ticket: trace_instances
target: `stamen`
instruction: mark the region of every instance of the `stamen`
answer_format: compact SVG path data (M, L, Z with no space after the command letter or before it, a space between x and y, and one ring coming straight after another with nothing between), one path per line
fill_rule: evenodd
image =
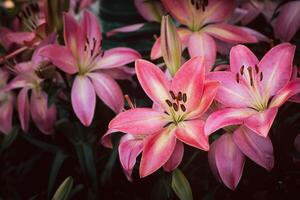
M179 92L177 97L178 101L181 101L182 99L182 92Z
M177 99L176 98L176 97L173 91L169 91L170 94L173 100Z
M125 94L127 95L124 95L124 97L128 104L131 109L135 108L136 107L131 100L129 96L130 95Z
M170 100L166 99L166 103L167 103L169 107L172 107L172 102Z
M244 73L244 65L242 65L242 68L241 66L240 71L241 75L245 74Z
M186 103L187 99L187 96L185 92L183 95L183 99L182 97L184 103Z
M187 111L186 110L186 107L182 104L181 103L180 107L183 112Z
M263 74L264 73L260 72L260 81L264 80L263 79Z
M86 43L89 45L90 44L88 38L86 36Z
M239 75L240 74L236 73L236 80L238 84L239 82Z
M173 103L173 107L175 111L178 111L178 105L175 103Z
M250 85L253 86L253 81L252 72L252 68L250 65L247 69L249 74L250 80Z
M255 65L255 71L257 75L259 73L259 69L257 65Z

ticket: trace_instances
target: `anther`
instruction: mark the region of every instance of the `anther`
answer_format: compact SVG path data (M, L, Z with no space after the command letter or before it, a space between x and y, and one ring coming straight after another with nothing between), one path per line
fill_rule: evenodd
M167 103L169 107L172 107L172 104L170 100L166 99L166 103Z
M179 92L177 97L178 101L181 101L182 99L182 92Z
M249 74L250 80L250 85L253 86L253 81L252 72L252 68L250 65L247 69Z
M239 75L240 74L236 73L236 82L239 83Z
M184 103L187 101L187 97L186 93L184 93L182 99Z
M260 81L264 80L263 79L263 74L264 73L260 72Z
M255 65L255 71L257 75L259 73L259 69L257 65Z
M186 110L186 107L182 104L181 103L180 107L183 112L187 111Z
M169 91L170 94L173 100L177 99L176 98L176 97L173 91Z
M241 75L245 74L244 73L244 65L242 65L242 68L241 66L240 71Z
M178 105L175 103L173 103L173 107L175 111L178 111Z

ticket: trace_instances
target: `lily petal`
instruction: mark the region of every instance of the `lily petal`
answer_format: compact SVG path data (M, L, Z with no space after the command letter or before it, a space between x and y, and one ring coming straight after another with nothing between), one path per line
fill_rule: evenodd
M103 56L96 64L92 69L93 71L99 69L104 69L120 67L129 63L133 62L138 59L141 58L141 55L136 51L130 48L122 47L116 47L118 48L113 48L106 51L105 51Z
M277 92L277 93L273 98L269 106L272 107L279 107L283 104L291 97L295 95L300 93L300 79L295 79L297 80L290 81L287 85Z
M272 108L270 108L262 112L259 112L244 120L246 121L244 122L247 127L255 132L259 135L265 137L267 136L275 118L278 110L277 106Z
M175 148L171 156L167 162L163 165L163 169L168 172L170 172L174 170L178 167L182 160L184 152L184 147L183 143L178 140L177 139Z
M163 72L156 66L150 62L141 59L136 61L135 64L136 73L140 84L145 92L153 102L157 103L163 108L169 109L167 108L169 108L165 100L170 98L169 89L170 91L170 83L166 78Z
M116 131L119 131L132 134L152 134L162 129L168 122L163 112L152 110L154 109L146 108L134 108L136 109L131 109L126 111L119 114L113 119L111 121L109 124L109 129L112 129Z
M259 61L252 51L247 47L243 45L237 45L233 47L230 52L230 66L231 72L235 73L233 74L239 73L242 66L246 67L251 66L253 67L259 63Z
M207 33L220 40L231 43L255 43L259 41L253 36L239 27L237 26L226 24L211 24L213 25L208 25L202 30L205 31Z
M183 142L189 145L200 149L206 151L210 150L209 149L208 137L204 135L204 126L205 122L202 120L198 119L198 120L185 121L178 124L177 129L176 127L175 133L176 137Z
M283 41L290 41L300 27L300 2L298 1L292 1L284 4L280 9L279 14L276 20L274 28L275 35Z
M29 105L28 92L28 88L23 88L19 93L17 99L17 104L18 114L21 125L23 131L26 132L28 131L29 121Z
M288 43L282 43L273 48L266 54L265 55L259 63L258 65L263 74L262 84L263 84L264 88L264 92L265 92L267 97L270 97L276 94L278 90L285 86L287 84L291 77L292 72L293 60L295 50L295 46L292 45Z
M92 83L88 77L77 75L75 79L72 87L71 96L72 105L76 115L79 119L83 125L88 126L91 124L94 114L96 102L96 97L94 88Z
M159 132L146 138L144 143L144 147L140 165L140 177L142 178L147 176L151 174L157 170L167 162L170 158L175 148L176 144L176 138L174 135L174 131L169 129L170 128L165 128Z
M57 45L50 45L43 47L40 51L40 55L45 57L49 59L55 65L63 71L69 74L73 74L77 72L78 70L76 61L70 51L65 47Z
M118 148L120 161L126 176L129 181L132 181L132 174L133 168L136 162L136 159L143 149L143 140L141 139L137 139L133 136L129 134L126 134L121 138L120 143Z
M218 170L213 173L219 175L219 177L226 186L232 190L234 190L238 184L241 178L243 171L245 161L245 157L238 147L234 142L231 134L223 134L222 136L212 143L210 152L209 150L210 163L212 170Z
M110 37L119 33L125 33L137 31L142 28L145 24L146 23L137 23L139 24L134 24L126 26L121 27L119 28L113 29L106 33L106 36L109 37Z
M176 95L180 92L185 93L187 97L187 100L185 104L186 108L186 111L189 112L195 109L201 99L202 94L203 92L205 76L205 72L204 59L203 57L194 57L183 64L179 69L175 75L173 79L171 84L171 88Z
M205 135L209 135L215 131L221 128L228 126L242 124L244 121L246 119L252 115L258 113L255 110L246 108L225 108L212 113L207 119L205 125Z
M161 1L168 12L170 12L173 17L182 24L187 25L191 22L193 18L192 19L191 11L189 7L190 6L188 1L176 0L163 0Z
M89 73L88 76L90 77L92 82L94 86L95 91L98 97L110 108L116 113L120 113L122 109L124 104L123 94L120 87L119 86L115 80L110 77L110 76L103 73Z
M236 130L233 135L233 138L234 142L245 155L258 164L266 169L270 171L273 168L274 164L273 148L272 143L269 137L262 137L258 135L254 132L247 128L243 126L242 126Z
M0 110L0 132L4 133L5 134L9 134L12 129L12 125L13 107L13 101L11 100L7 100L9 101L3 102L1 103ZM11 96L10 98L12 98Z
M134 1L135 7L136 7L139 13L142 17L148 21L153 21L160 22L161 18L161 17L163 14L164 10L160 2L153 1L135 0Z
M12 33L8 33L7 36L7 37L10 42L13 42L20 45L23 45L29 42L33 41L34 37L35 39L36 34L33 32L16 32Z
M214 40L211 36L206 33L195 32L190 36L188 44L188 50L190 57L201 56L205 57L205 65L207 72L211 70L214 65L216 57L217 50L215 41Z

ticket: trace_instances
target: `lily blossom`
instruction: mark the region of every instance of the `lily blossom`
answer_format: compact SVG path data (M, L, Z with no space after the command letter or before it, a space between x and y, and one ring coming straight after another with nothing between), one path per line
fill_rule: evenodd
M124 103L122 91L114 79L105 72L114 69L122 67L126 64L130 63L141 57L139 53L133 49L122 47L115 48L105 51L105 52L101 50L101 43L102 39L99 22L95 16L88 11L85 10L82 21L78 22L70 15L64 12L64 34L65 46L51 45L44 47L41 51L41 55L46 57L55 65L63 71L69 74L77 74L73 83L71 94L72 105L76 115L85 126L89 126L91 124L94 114L96 102L96 95L110 108L117 113L121 111Z
M159 1L152 1L138 0L134 0L134 3L136 8L139 13L146 21L151 22L156 22L160 23L162 16L165 11L164 11L163 7ZM145 24L146 23L139 23L135 24L129 25L114 29L106 33L107 36L112 36L118 33L134 32L142 28Z
M295 46L288 43L282 43L273 48L259 61L256 57L246 46L238 45L232 48L230 54L230 71L223 71L213 72L208 74L208 79L221 81L221 85L216 96L216 100L228 108L222 109L213 113L208 117L205 128L206 136L221 128L232 125L244 124L248 128L260 135L266 137L277 113L279 107L287 101L292 96L300 92L300 79L291 81L293 59L295 50Z
M13 110L15 97L11 91L7 91L5 90L9 76L8 72L2 69L0 69L0 132L7 134L12 130L12 124Z
M234 130L227 129L226 133L225 133L212 143L210 149L208 153L209 161L210 166L215 176L219 181L224 183L226 186L232 190L234 190L238 184L242 176L245 161L247 157L259 165L263 167L269 171L273 168L274 164L273 149L272 143L269 137L263 137L258 135L254 132L244 126L240 126Z
M56 35L52 35L41 43L36 49L32 57L31 61L19 63L15 65L13 69L17 76L11 80L7 86L5 90L10 90L14 89L21 88L21 89L17 97L17 104L18 114L21 125L23 131L27 132L29 127L30 115L33 120L40 131L47 135L53 133L54 129L54 123L56 119L56 107L54 104L48 107L48 97L47 93L43 91L41 85L44 79L38 76L38 71L41 69L46 69L49 65L49 61L39 55L40 49L45 45L54 42L55 36ZM30 90L32 92L29 99L29 94Z
M171 81L168 80L163 72L156 66L150 62L143 60L136 60L136 71L139 82L146 93L154 103L154 109L148 108L137 108L128 110L117 115L109 124L109 130L122 132L130 134L134 136L141 135L146 135L140 167L140 177L144 177L154 172L162 166L167 163L174 151L178 140L183 142L191 146L207 151L209 148L208 138L204 136L204 122L201 118L204 113L209 107L215 96L219 83L214 81L209 82L205 82L205 69L203 57L195 57L183 64L179 69ZM108 133L101 139L107 142Z
M206 56L206 61L207 71L210 71L215 62L217 50L216 42L215 39L234 44L241 43L253 43L258 42L257 38L240 27L226 23L226 21L233 13L235 6L235 1L231 0L222 0L224 1L210 0L203 1L197 0L161 0L164 6L176 20L186 27L179 27L177 30L184 50L187 46L190 57L199 56ZM152 48L151 55L151 59L156 59L162 56L160 45L160 38L158 38Z

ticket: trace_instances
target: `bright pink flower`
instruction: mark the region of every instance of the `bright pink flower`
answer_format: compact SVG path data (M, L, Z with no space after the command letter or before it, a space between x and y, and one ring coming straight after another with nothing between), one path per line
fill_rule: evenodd
M224 23L233 13L235 6L235 0L225 0L221 1L213 0L208 0L207 6L204 1L177 0L161 0L166 9L179 22L183 25L187 26L187 28L178 28L178 33L184 48L187 47L191 57L198 56L206 56L206 64L208 72L215 63L217 48L215 39L234 44L239 43L253 43L258 42L257 38L240 27ZM151 55L151 59L158 59L161 55L160 42L160 38L158 38L152 48Z
M39 55L41 48L44 46L54 42L55 39L54 34L41 43L36 49L32 57L31 61L25 62L20 63L14 66L14 70L17 75L15 78L10 81L5 90L9 90L18 88L22 88L19 93L17 99L17 107L20 121L23 131L27 132L29 127L30 113L32 118L39 130L45 134L49 134L53 133L54 129L54 123L56 119L56 108L54 104L49 107L48 104L48 97L47 93L43 91L41 85L44 80L37 75L37 71L42 67L46 67L50 62ZM29 92L31 91L30 100L29 97Z
M128 110L117 115L109 124L109 129L115 132L118 131L124 132L135 136L146 135L140 167L140 176L144 177L152 173L168 162L174 151L175 147L178 142L177 139L187 144L200 149L205 150L209 149L208 139L204 135L204 122L201 118L203 114L209 107L213 100L218 87L218 82L205 82L205 74L204 59L200 57L195 57L188 61L178 70L173 79L169 81L164 74L158 67L147 61L141 60L136 61L136 71L139 82L146 93L152 100L155 105L153 109L147 108L137 108ZM108 134L103 137L104 143L108 144L107 139ZM175 155L175 159L180 156Z
M247 47L240 45L233 47L230 53L230 71L221 71L208 74L209 80L219 80L221 84L216 96L216 100L223 104L226 108L215 112L208 117L205 128L206 136L221 128L232 125L243 124L250 129L260 135L266 137L277 113L278 108L292 96L300 92L300 80L296 80L290 81L292 73L292 68L295 46L288 43L284 43L272 48L259 62L256 57Z
M141 57L139 53L132 49L123 47L114 48L106 51L105 52L101 50L101 44L102 38L99 23L96 18L92 13L85 11L81 22L77 23L73 17L66 13L64 15L64 34L65 46L53 45L49 45L41 50L41 54L51 60L53 64L68 74L73 74L77 73L72 88L71 95L72 105L76 115L85 126L89 126L93 119L96 102L96 95L109 107L116 113L120 112L124 105L122 91L114 79L105 72L114 69L123 68L125 64L132 62Z
M234 190L238 184L242 175L246 156L256 163L268 170L272 169L274 165L273 148L271 141L269 137L263 137L258 135L249 129L244 126L240 126L232 132L228 131L221 136L211 144L211 147L208 154L209 158L209 163L213 173L219 181L224 183L228 188Z
M160 22L164 11L163 7L159 1L152 1L138 0L134 0L134 3L136 8L139 13L146 21L151 22ZM142 28L145 24L146 23L137 23L139 24L135 24L129 25L114 29L106 33L108 37L116 34L119 33L123 33L136 31Z
M6 85L9 78L9 76L8 72L2 69L0 69L0 132L7 134L12 130L12 118L13 114L14 96L12 92L8 91L5 90Z

